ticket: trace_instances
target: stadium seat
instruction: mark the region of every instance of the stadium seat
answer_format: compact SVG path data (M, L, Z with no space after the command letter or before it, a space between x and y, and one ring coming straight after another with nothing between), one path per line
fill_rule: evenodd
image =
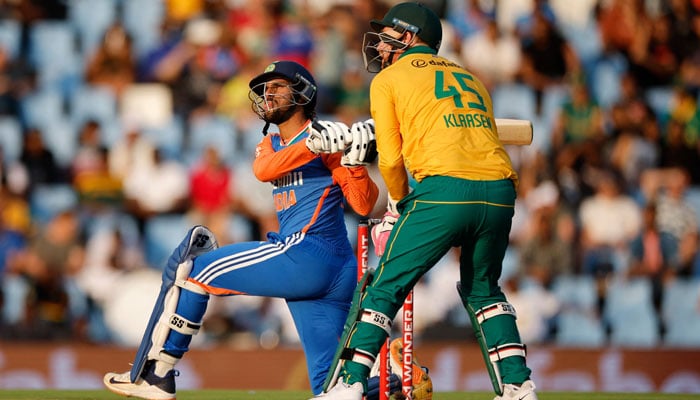
M0 22L0 47L5 49L10 59L14 59L18 57L20 53L21 39L21 26L18 21L10 19L5 19Z
M107 29L117 18L117 0L69 0L67 5L68 19L74 27L78 34L80 43L80 50L84 58L90 56L99 45L103 38L104 34Z
M76 40L73 28L68 22L56 20L40 20L31 26L29 37L29 60L36 68L41 69L46 67L50 64L64 62L66 58L77 54Z
M185 236L191 226L187 216L180 214L166 214L151 217L145 222L144 229L144 252L146 261L149 266L158 269L164 268L168 258Z
M45 126L41 127L41 133L47 148L52 152L57 163L62 167L67 167L71 165L77 151L78 145L78 129L71 122L68 118L60 117Z
M238 148L238 158L245 160L252 160L254 157L256 147L263 137L262 132L265 122L257 118L255 120L248 122L247 126L239 131L240 145Z
M698 224L700 226L700 186L692 186L687 189L685 193L684 199L693 210L694 210Z
M520 84L503 84L494 88L492 92L492 102L495 115L500 118L512 118L532 120L536 117L536 100L534 91L530 87Z
M133 215L122 213L99 213L93 215L89 220L85 221L84 227L86 235L89 237L104 231L118 232L124 242L130 246L136 246L141 244L142 239L139 230L138 223Z
M695 313L700 313L700 280L688 278L686 279L677 278L667 282L664 287L661 303L661 315L664 321L667 322L679 318L684 318Z
M102 144L109 148L110 148L121 139L124 133L125 126L119 118L115 118L108 121L103 121L103 124L101 125L102 133L101 137L102 141Z
M48 20L42 20L32 24L29 35L29 60L37 70L39 85L60 90L64 96L68 96L83 79L83 60L76 43L76 35L72 25L68 21Z
M77 88L69 100L69 114L72 122L75 126L80 127L89 120L95 120L102 125L106 125L117 118L117 99L114 93L110 90L104 87L85 84Z
M661 317L666 330L664 337L664 343L669 346L687 346L692 345L696 346L700 345L700 279L675 279L667 282L664 286L661 302Z
M47 223L58 213L72 209L78 205L78 196L73 187L69 184L44 184L36 187L31 191L29 202L31 216L34 221L43 224Z
M13 162L18 160L22 152L23 140L20 122L15 118L6 116L4 117L0 117L0 145L2 152L2 162L5 163Z
M666 326L666 332L664 336L664 345L668 347L681 348L696 348L700 347L700 316L696 314L682 318L674 319L674 321Z
M189 134L185 154L185 161L191 165L201 158L201 155L206 148L212 145L219 149L222 159L229 165L234 165L237 148L237 134L235 126L229 118L211 115L194 119L189 125Z
M590 313L577 310L565 310L556 317L556 328L555 340L556 344L560 346L593 348L604 345L606 340L606 332L600 319L596 313Z
M63 98L61 94L58 90L54 90L42 88L21 99L20 106L21 117L26 126L33 127L43 128L50 125L59 120L65 115Z
M598 298L596 283L593 277L586 275L562 275L556 277L552 284L552 291L554 295L559 301L563 309L569 309L589 313L597 310Z
M627 280L619 279L611 283L606 292L606 298L603 310L604 322L608 324L611 330L610 343L622 347L632 347L647 348L655 346L660 342L659 320L652 302L652 293L651 282L643 277Z
M675 89L671 86L659 86L657 87L653 87L646 90L645 95L646 100L656 115L661 126L664 126L670 115L675 95Z
M592 72L591 87L591 94L594 100L602 107L609 107L619 100L621 95L621 86L622 74L626 66L622 65L618 59L613 58L611 59L603 59L597 62L593 68Z
M239 214L233 213L229 218L229 226L228 232L230 239L234 242L238 242L249 241L253 240L251 222L245 217Z
M122 8L122 20L125 27L133 39L134 49L139 58L157 46L160 40L161 30L161 25L165 15L165 2L158 0L121 0Z
M558 115L564 102L569 98L569 89L564 86L553 86L544 90L543 94L541 112L541 117L540 121L546 125L548 131L551 130L552 126Z
M558 25L564 35L574 49L585 71L591 68L603 53L603 45L601 36L596 23L589 22L584 25L579 26L571 24L562 24ZM590 22L594 18L589 18Z
M176 116L168 122L162 125L156 126L150 126L144 127L142 131L144 136L150 140L161 150L166 158L170 158L181 159L182 157L184 138L184 124L180 116Z

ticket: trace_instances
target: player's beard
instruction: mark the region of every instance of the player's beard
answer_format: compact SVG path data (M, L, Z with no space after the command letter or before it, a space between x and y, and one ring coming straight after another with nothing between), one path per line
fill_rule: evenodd
M278 125L287 121L293 115L297 112L297 105L290 104L290 105L282 107L277 108L267 113L264 120L272 124Z

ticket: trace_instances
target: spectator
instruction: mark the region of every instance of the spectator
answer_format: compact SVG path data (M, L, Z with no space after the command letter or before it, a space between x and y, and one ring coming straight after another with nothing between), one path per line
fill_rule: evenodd
M689 185L689 173L684 167L676 167L662 172L660 189L657 199L657 223L660 231L670 233L678 241L678 260L679 266L678 273L682 275L692 274L693 263L698 250L698 217L692 207L685 201L684 197Z
M7 115L17 117L21 116L21 99L32 90L34 90L35 83L34 78L35 73L23 58L11 58L7 48L0 44L0 115Z
M541 98L545 90L551 87L564 84L567 79L576 79L581 75L579 61L574 49L542 11L536 10L533 16L531 37L521 38L522 60L519 75L523 82L534 89L537 96L538 115L540 111Z
M595 194L583 200L578 211L578 216L581 226L582 273L599 277L603 277L624 271L626 267L623 261L628 250L628 243L639 234L641 227L641 210L631 197L622 192L619 178L611 171L602 170L595 172L594 177Z
M461 55L464 65L476 74L488 88L492 88L496 85L512 82L520 68L521 58L520 46L517 38L512 33L500 31L495 19L489 19L483 30L472 35L462 42Z
M356 57L351 57L346 55L346 65L342 72L339 92L336 98L338 103L335 112L341 120L349 123L361 119L366 119L369 115L369 87L366 80L366 73L359 54L355 54Z
M122 180L110 173L107 163L108 150L101 146L98 150L96 162L94 169L81 171L73 177L73 185L78 195L80 204L83 211L92 216L109 214L122 209L123 193Z
M115 334L106 324L104 320L105 305L118 295L122 288L116 283L127 274L138 269L146 267L141 250L122 236L118 229L102 229L91 235L86 244L84 262L75 277L77 287L85 294L88 308L86 317L88 325L86 335L92 342L107 342L116 341Z
M306 68L310 68L310 56L312 53L314 43L309 29L293 7L284 7L283 3L279 2L277 7L274 8L274 15L276 22L276 28L272 37L272 45L270 56L274 59L283 59L297 62Z
M29 239L28 247L11 260L8 271L12 276L13 293L23 294L25 299L11 303L23 308L19 310L12 310L7 314L17 316L19 320L10 320L21 337L64 338L71 337L84 315L84 299L81 292L77 290L73 278L82 265L83 255L78 218L76 212L68 210L58 214Z
M350 6L336 5L323 15L323 18L314 19L311 25L313 37L315 41L313 45L313 55L310 60L311 68L315 73L319 87L319 114L331 113L335 110L341 90L344 71L348 68L347 61L353 61L359 54L352 47L354 43L353 38L359 34L356 18ZM366 79L366 74L362 65L362 76Z
M534 231L532 237L523 244L520 249L520 260L522 271L521 278L529 278L543 288L550 289L552 283L558 276L575 274L575 257L573 243L563 240L557 231L558 225L554 207L544 207L535 211L532 221Z
M571 98L563 103L557 116L551 133L552 137L551 155L558 182L562 189L562 195L571 205L578 205L582 197L589 195L584 176L585 172L592 168L600 168L604 162L601 150L607 144L603 129L603 113L599 106L591 99L588 89L581 81L571 86Z
M660 230L657 220L657 208L655 202L650 202L643 208L643 225L639 235L630 243L630 264L626 275L632 277L641 277L646 278L652 283L652 290L653 302L657 310L660 310L663 293L664 283L676 273L678 258L678 242L671 234Z
M515 32L521 39L528 40L533 37L536 21L540 16L545 18L552 26L559 26L557 16L548 0L532 0L532 11L516 16L514 23L514 28Z
M667 168L672 168L676 167L685 168L700 165L700 148L691 145L687 143L685 135L685 129L686 125L676 120L670 120L667 126L665 138L662 144L661 153L660 167ZM700 171L696 168L691 168L689 172L691 180L695 184L700 184Z
M143 135L141 129L136 125L127 123L122 136L109 148L108 160L109 172L117 178L122 179L129 174L132 169L147 168L151 162L155 148L153 143Z
M515 276L505 280L503 285L505 293L509 300L510 304L518 310L518 316L516 323L522 340L528 343L539 344L545 343L549 339L554 319L560 308L559 300L550 292L536 282L533 284L526 284Z
M191 208L190 212L195 216L194 220L205 222L213 217L222 215L229 211L232 203L232 172L221 157L221 150L212 145L205 148L198 163L194 167L190 175L191 201Z
M639 182L641 175L645 170L659 166L661 148L660 143L661 139L661 135L658 122L653 114L648 114L648 119L637 129L628 129L621 131L612 144L611 148L610 157L611 164L622 176L625 184L624 191L633 192L639 187Z
M603 111L591 96L588 87L582 82L576 82L571 85L569 98L562 103L552 131L552 149L558 155L559 165L563 167L572 167L578 157L580 157L587 142L601 143L604 132L604 118Z
M78 147L71 163L71 172L74 177L86 172L94 171L100 168L101 146L102 148L102 132L100 123L95 120L87 120L81 127L78 136Z
M640 84L645 88L670 85L676 76L680 62L671 42L671 19L664 15L653 17L651 23L651 29L637 29L629 55L630 63L630 70Z
M647 14L644 6L644 2L639 0L613 0L606 2L600 2L598 14L599 24L605 53L621 53L627 56L630 51L635 37L639 30L645 30L649 23Z
M182 213L188 208L189 202L188 197L190 193L189 189L188 172L184 165L174 160L165 158L160 150L152 149L150 162L137 168L131 168L123 179L123 188L126 211L135 217L142 233L146 220L155 215L167 213Z
M22 307L16 303L22 304L23 300L22 296L14 294L11 282L12 278L6 279L9 274L8 267L15 256L26 248L27 243L26 230L20 230L16 227L17 221L13 221L18 214L23 215L22 225L29 222L29 212L26 203L8 191L7 187L3 184L0 189L0 231L0 335L6 334L4 327L17 322ZM23 212L16 212L18 207L24 209Z
M26 172L29 192L37 185L44 184L53 184L66 182L66 173L58 164L52 151L46 147L42 131L38 128L29 128L25 133L23 139L23 146L19 161L21 165Z
M481 1L477 0L470 0L465 2L461 1L450 1L448 7L446 18L448 22L454 26L459 35L460 39L464 40L487 29L487 26L493 19L494 10L485 10Z
M182 115L189 115L191 111L207 101L212 85L221 85L240 68L240 61L223 34L223 28L219 21L208 19L196 19L187 22L181 34L174 32L172 37L153 53L151 64L151 73L157 81L167 84L173 92L175 112Z
M32 227L32 223L30 211L30 206L27 200L20 194L13 192L8 186L4 179L0 185L0 227L24 235L29 234Z
M132 39L124 27L120 22L116 22L109 27L104 34L102 41L94 54L90 55L86 65L85 78L88 83L95 85L104 86L108 88L118 97L123 92L126 87L135 82L136 78L136 60L132 43Z

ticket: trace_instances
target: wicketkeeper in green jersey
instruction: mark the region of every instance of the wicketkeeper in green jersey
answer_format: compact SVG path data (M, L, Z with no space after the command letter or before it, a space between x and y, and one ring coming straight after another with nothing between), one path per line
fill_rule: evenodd
M440 18L426 6L406 1L392 7L382 20L371 20L372 32L365 33L363 47L367 70L377 73L370 86L371 114L375 124L380 171L389 191L389 206L382 222L373 228L372 237L377 254L381 256L376 271L354 302L338 352L337 366L321 397L330 400L360 400L366 388L367 376L385 339L391 332L391 323L407 295L421 277L453 247L460 247L460 280L457 291L469 315L498 400L537 400L534 384L530 378L531 371L526 365L526 353L517 328L515 310L508 302L498 284L504 256L508 245L518 180L510 159L498 138L490 95L479 79L457 63L437 55L442 37ZM413 190L409 189L409 173L416 182Z

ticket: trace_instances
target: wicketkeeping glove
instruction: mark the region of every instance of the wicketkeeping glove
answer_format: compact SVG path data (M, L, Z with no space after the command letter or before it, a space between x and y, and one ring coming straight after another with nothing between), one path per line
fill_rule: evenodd
M323 121L314 121L310 128L310 132L306 140L306 146L313 154L326 153L334 153L344 151L351 139L350 130L347 125L341 122Z
M387 209L380 223L372 227L371 236L374 246L375 254L380 258L383 254L389 237L392 230L400 215L396 207L397 202L389 197Z
M373 118L362 122L357 122L352 125L350 129L351 144L346 149L344 155L341 159L341 165L348 167L361 166L368 165L375 160L377 156L374 123Z

